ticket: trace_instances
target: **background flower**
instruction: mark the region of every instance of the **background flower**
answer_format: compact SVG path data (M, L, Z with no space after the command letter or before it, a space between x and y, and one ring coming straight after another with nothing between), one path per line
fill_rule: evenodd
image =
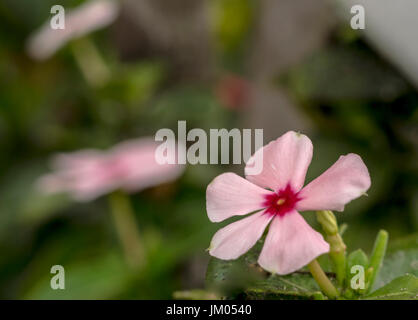
M92 0L74 9L65 12L65 28L56 30L51 28L49 18L41 28L32 34L27 43L27 50L29 55L33 58L39 60L44 60L49 58L58 50L70 41L79 38L92 32L107 26L115 20L118 14L119 10L118 2L111 0Z
M83 150L68 154L62 154L55 157L52 162L55 172L41 177L38 183L40 188L48 193L67 192L75 199L79 201L89 201L109 192L119 189L129 192L134 192L174 180L182 174L185 166L174 164L167 164L161 165L155 161L155 150L160 145L151 138L142 138L135 140L125 141L115 146L106 152L97 150Z

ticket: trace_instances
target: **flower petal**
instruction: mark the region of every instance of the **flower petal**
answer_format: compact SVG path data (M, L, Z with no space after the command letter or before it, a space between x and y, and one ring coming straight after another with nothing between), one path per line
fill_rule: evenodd
M103 151L88 149L66 154L60 154L53 159L52 165L55 172L40 178L37 184L42 191L47 193L68 192L76 201L90 201L102 195L117 189L122 189L127 192L135 192L174 180L183 173L185 166L177 164L159 164L155 159L155 152L159 144L149 137L123 141L108 151Z
M257 151L248 161L245 170L246 178L259 186L265 188L269 188L275 191L285 188L289 184L295 192L298 192L303 186L307 170L312 158L313 148L311 140L305 135L297 133L293 131L288 132ZM262 169L260 174L252 174L254 167L258 167L258 163L262 163Z
M83 202L92 200L117 188L118 184L114 177L114 172L104 165L108 160L108 156L102 152L93 150L83 150L66 154L59 154L52 159L52 165L55 170L53 173L45 175L39 178L36 183L42 192L51 194L54 193L67 192L77 201Z
M29 55L36 60L43 60L47 59L68 42L73 39L79 38L91 32L105 27L113 22L117 17L119 10L119 5L116 1L98 0L85 3L74 9L66 11L65 22L65 29L52 29L49 19L44 23L40 29L30 36L27 43L27 50Z
M367 168L360 156L353 154L349 154L339 158L329 169L302 189L298 196L303 199L296 204L296 210L328 210L343 211L345 204L365 193L369 188L371 184L370 176Z
M306 265L320 255L329 251L329 244L325 242L321 234L312 229L298 212L294 210L282 216L276 216L271 225L258 261L261 267L270 272L282 275L291 273Z
M257 241L262 235L265 229L273 216L266 214L262 211L230 224L216 232L212 239L209 252L213 256L225 260L229 260L237 258L252 248Z
M128 140L118 144L109 151L113 159L119 169L119 178L121 188L128 192L137 192L147 188L156 186L160 184L171 182L180 176L185 171L185 165L177 164L160 164L156 161L155 156L159 143L155 142L153 138L141 138L132 140Z
M255 185L243 178L233 173L224 173L215 178L207 187L206 196L206 208L209 219L213 222L219 222L236 215L244 215L257 210L263 209L263 205L266 195L271 194L271 191L263 189Z

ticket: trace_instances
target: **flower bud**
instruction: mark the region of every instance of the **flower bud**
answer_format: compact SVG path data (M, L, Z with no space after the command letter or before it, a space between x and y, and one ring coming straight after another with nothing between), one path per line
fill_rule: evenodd
M323 229L327 235L334 235L338 233L338 226L337 221L332 211L317 211L316 213L318 222L320 223Z

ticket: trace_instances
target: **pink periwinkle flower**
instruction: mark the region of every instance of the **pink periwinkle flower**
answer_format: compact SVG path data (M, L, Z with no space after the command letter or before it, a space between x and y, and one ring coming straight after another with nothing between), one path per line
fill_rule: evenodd
M38 186L46 193L55 193L64 192L69 193L72 198L78 201L89 201L109 192L119 189L129 192L135 192L174 180L183 173L185 166L176 164L158 164L155 158L155 153L159 144L151 138L142 138L126 141L118 144L108 151L90 150L83 150L68 154L57 155L53 160L52 164L54 172L41 177L38 182Z
M257 151L249 160L245 169L246 179L232 173L224 173L215 178L207 188L207 211L209 219L213 222L219 222L234 216L252 214L219 230L212 239L209 250L212 256L225 260L236 259L253 247L270 223L269 229L257 263L268 272L284 275L296 271L317 257L329 251L329 244L325 242L321 234L312 229L299 213L299 211L314 210L328 210L343 211L345 204L365 193L371 185L369 172L359 155L353 154L342 156L324 173L304 187L303 186L307 170L312 158L313 150L312 142L307 136L290 131ZM260 173L252 175L251 166L256 161L262 161L263 166Z

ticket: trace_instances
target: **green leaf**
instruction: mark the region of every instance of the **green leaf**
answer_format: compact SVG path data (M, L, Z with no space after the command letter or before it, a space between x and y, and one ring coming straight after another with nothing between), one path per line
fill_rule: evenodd
M374 290L387 284L396 278L404 275L407 273L418 277L418 235L414 234L402 239L397 240L391 243L388 250L388 253L385 258L382 266L373 288Z
M257 259L263 243L261 239L252 250L238 259L231 261L226 261L218 259L212 257L209 263L206 276L207 287L211 290L219 292L225 297L230 298L257 299L325 299L316 283L308 271L301 270L289 275L284 276L272 275L262 270L257 264Z
M352 266L359 265L363 266L366 270L369 264L367 255L365 254L363 250L359 249L357 249L349 254L347 261L347 268L348 274L350 274L350 270Z
M362 266L364 269L365 274L369 264L369 263L367 255L365 254L363 250L359 249L350 253L347 259L347 271L346 269L347 284L350 289L348 289L348 292L354 292L358 294L363 294L365 290L363 289L352 289L351 284L352 278L357 274L358 270L352 268L356 266ZM366 279L363 280L367 281Z
M368 279L368 287L370 291L373 287L375 280L379 274L380 270L382 266L386 251L388 239L388 233L384 230L380 230L376 238L370 260L370 264L369 266L371 269L371 273Z
M410 274L406 275L402 276L395 279L383 287L377 290L371 294L366 297L367 299L384 300L418 300L418 278Z
M402 275L409 273L415 276L418 276L418 249L410 249L408 250L400 250L393 253L388 256L385 260L375 284L374 288L380 287L388 283L393 279Z
M244 297L247 299L313 299L324 298L312 276L307 272L298 272L284 276L271 275L266 280L255 283L244 291Z

